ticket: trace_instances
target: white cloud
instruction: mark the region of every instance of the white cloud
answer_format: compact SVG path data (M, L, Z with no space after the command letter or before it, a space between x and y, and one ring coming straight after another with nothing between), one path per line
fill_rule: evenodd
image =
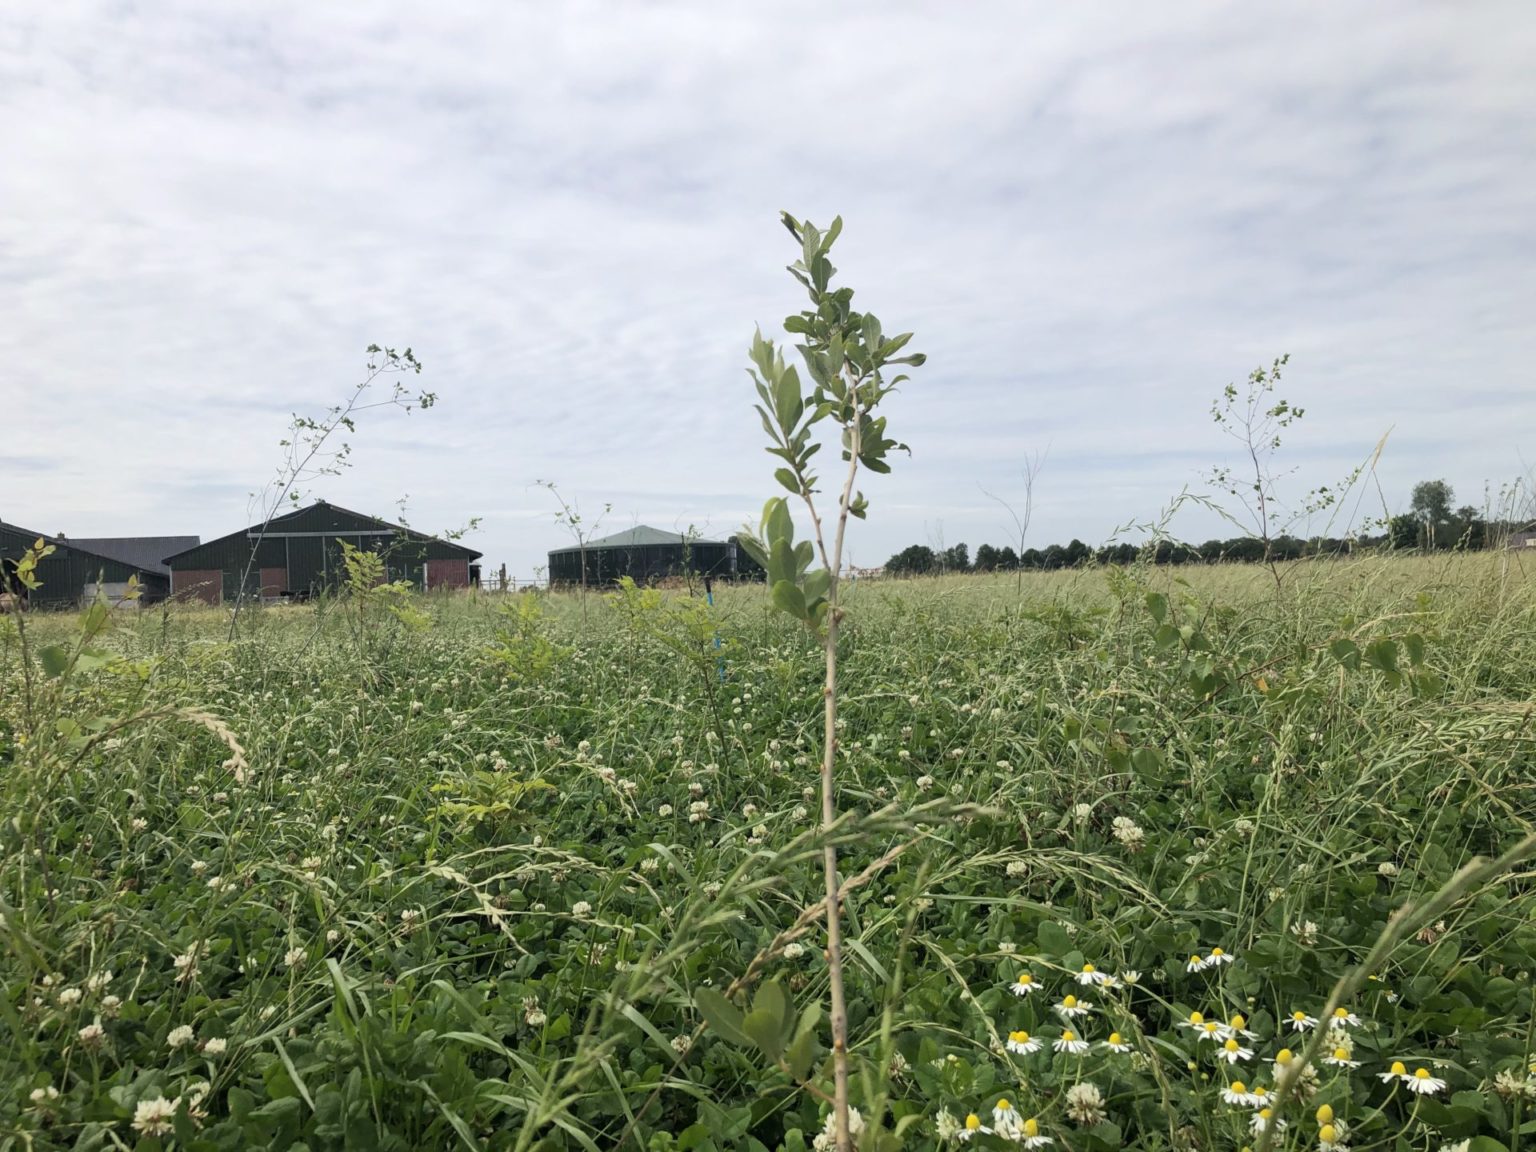
M743 370L747 337L800 305L776 211L848 220L836 261L889 328L914 329L931 362L890 405L891 427L915 454L869 488L874 512L855 540L864 563L942 528L948 541L1003 540L1007 517L977 489L1008 490L1024 452L1049 446L1034 539L1099 539L1128 518L1145 518L1227 448L1205 413L1219 387L1285 350L1294 354L1283 391L1310 410L1294 439L1307 485L1333 481L1395 427L1382 482L1398 501L1415 479L1444 474L1464 499L1521 469L1519 450L1536 426L1528 369L1536 344L1525 303L1536 296L1529 189L1536 184L1536 30L1522 5L1192 5L1188 6L904 5L269 5L243 10L188 4L39 8L0 25L0 315L0 362L10 468L5 518L74 533L232 531L273 466L287 411L317 411L343 395L372 340L416 347L439 408L367 420L356 438L356 468L324 491L340 504L383 510L408 492L415 524L448 527L480 513L486 561L526 574L563 540L533 479L553 478L591 510L612 501L611 523L735 525L773 491ZM1194 517L1190 535L1220 530Z

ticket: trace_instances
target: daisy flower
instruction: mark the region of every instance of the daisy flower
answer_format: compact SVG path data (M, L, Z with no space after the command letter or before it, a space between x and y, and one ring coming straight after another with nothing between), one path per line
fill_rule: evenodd
M990 1135L993 1131L982 1124L979 1115L970 1112L966 1117L960 1130L955 1137L962 1142L966 1142L980 1135Z
M1202 1013L1193 1010L1185 1020L1177 1022L1178 1027L1185 1028L1196 1031L1200 1030L1205 1023L1205 1019Z
M1245 1017L1240 1014L1236 1014L1230 1018L1228 1026L1229 1035L1238 1036L1254 1042L1260 1038L1257 1034L1247 1029L1247 1023Z
M1006 1097L996 1103L992 1112L993 1130L998 1137L1011 1142L1021 1142L1023 1138L1023 1122L1011 1103Z
M1341 1148L1338 1129L1334 1124L1325 1124L1320 1127L1318 1132L1319 1152L1333 1152Z
M1222 1099L1227 1103L1236 1106L1252 1106L1254 1100L1243 1081L1237 1080L1221 1090Z
M1217 967L1224 964L1231 964L1235 959L1219 947L1212 949L1205 959L1204 966L1209 967Z
M1224 1041L1230 1038L1231 1034L1228 1028L1217 1021L1208 1020L1194 1030L1197 1041Z
M1443 1091L1447 1086L1447 1081L1432 1076L1426 1068L1420 1067L1415 1069L1414 1073L1410 1076L1403 1078L1404 1085L1408 1090L1421 1095L1431 1095Z
M1296 1011L1291 1014L1290 1025L1293 1031L1298 1033L1307 1031L1316 1026L1318 1022L1316 1018L1302 1011Z
M1068 1020L1087 1015L1091 1011L1092 1005L1087 1001L1080 1001L1074 996L1069 994L1058 1004L1054 1006L1054 1010L1063 1018Z
M1032 1149L1044 1147L1053 1143L1052 1137L1041 1135L1038 1119L1031 1118L1023 1123L1022 1130L1022 1136L1020 1141L1026 1149Z
M1235 1038L1229 1038L1222 1046L1221 1050L1217 1052L1217 1057L1234 1065L1239 1061L1252 1059L1254 1053L1252 1049L1242 1047Z
M1113 977L1108 974L1099 972L1092 963L1085 963L1076 978L1079 985L1102 985L1112 983Z
M1008 1051L1023 1055L1029 1055L1039 1051L1041 1047L1040 1040L1033 1038L1027 1031L1017 1030L1008 1033L1005 1045Z
M1114 1031L1103 1043L1105 1048L1110 1052L1122 1054L1132 1052L1132 1046L1124 1041L1120 1033Z
M1067 1053L1079 1055L1089 1050L1088 1042L1078 1037L1076 1033L1069 1029L1063 1031L1060 1038L1052 1043L1052 1048L1059 1053Z
M1248 1094L1250 1107L1257 1109L1268 1106L1272 1097L1268 1089L1256 1083Z
M1034 982L1032 974L1027 971L1019 974L1014 983L1009 988L1015 996L1023 997L1032 994L1039 986Z
M1120 984L1124 985L1133 986L1138 984L1141 978L1141 971L1132 969L1120 973L1117 979Z
M1360 1018L1348 1009L1341 1006L1335 1010L1330 1020L1330 1027L1336 1028L1347 1027L1358 1027L1362 1024Z
M1286 1122L1282 1119L1275 1119L1272 1108L1264 1107L1254 1114L1250 1123L1252 1132L1257 1135L1261 1134L1273 1126L1276 1131L1282 1131L1286 1126Z
M1400 1061L1394 1061L1387 1072L1377 1074L1378 1078L1384 1083L1390 1084L1400 1080L1405 1080L1409 1079L1405 1064Z
M1322 1058L1322 1062L1337 1067L1356 1068L1360 1066L1360 1062L1350 1059L1350 1050L1341 1046L1334 1048L1329 1055Z
M1186 964L1186 972L1192 973L1202 971L1207 966L1205 961L1197 954L1192 954Z

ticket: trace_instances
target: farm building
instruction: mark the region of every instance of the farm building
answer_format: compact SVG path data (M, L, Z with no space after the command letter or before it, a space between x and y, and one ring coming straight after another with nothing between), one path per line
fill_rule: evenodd
M643 526L586 543L585 547L585 580L589 586L615 583L626 575L641 585L690 572L730 580L763 578L762 568L739 546L735 537L722 541L700 540ZM579 585L582 581L583 549L575 546L551 551L548 555L548 578L551 585Z
M164 557L170 571L170 591L172 596L215 604L240 597L244 578L244 596L268 598L304 598L337 586L344 576L342 542L384 556L388 580L404 580L424 589L467 587L478 574L478 551L392 523L320 501L254 526Z
M20 597L33 606L68 606L95 599L98 594L114 603L122 599L131 578L137 577L140 587L140 603L153 603L164 599L169 593L169 570L160 559L166 545L185 547L198 541L196 536L95 539L76 539L47 535L0 521L0 590ZM36 576L41 586L28 594L15 579L15 569L22 556L40 537L56 550L37 565Z

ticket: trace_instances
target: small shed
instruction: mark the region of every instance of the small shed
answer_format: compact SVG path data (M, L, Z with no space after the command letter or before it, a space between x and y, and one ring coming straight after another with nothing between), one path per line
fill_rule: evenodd
M575 546L554 550L548 553L548 578L551 585L581 585L585 560L585 581L588 586L614 584L627 575L640 585L692 573L725 580L762 579L762 569L739 545L734 536L724 540L704 540L642 526L587 542L584 548Z
M44 534L0 521L0 590L36 607L68 607L101 597L115 603L123 599L131 579L138 578L141 604L163 600L169 592L169 572L160 561L149 562L125 549L104 549L96 546L99 542ZM40 586L32 591L22 588L15 574L22 555L40 539L53 546L55 551L38 563L35 574ZM164 539L196 541L196 537L141 538L137 539Z
M213 604L240 598L303 599L338 586L344 577L342 542L383 556L388 581L403 580L425 590L468 587L478 572L479 551L322 501L163 558L170 571L171 595Z

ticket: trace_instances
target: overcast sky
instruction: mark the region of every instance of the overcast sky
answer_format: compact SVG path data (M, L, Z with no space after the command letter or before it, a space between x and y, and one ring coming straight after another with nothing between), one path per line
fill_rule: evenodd
M1280 392L1307 410L1282 450L1294 491L1335 481L1392 432L1377 475L1394 512L1419 478L1445 477L1464 503L1536 464L1536 16L1527 0L1501 4L670 4L211 4L16 5L0 25L0 518L71 535L226 533L246 524L251 495L272 475L289 413L319 414L358 380L369 342L414 347L440 403L429 412L373 412L359 421L349 472L311 487L334 504L388 514L406 496L413 525L436 530L483 518L472 544L522 577L567 541L535 479L552 479L607 531L642 524L725 536L776 490L744 367L754 324L773 336L805 297L782 267L796 255L777 212L846 223L834 262L888 331L913 330L930 363L886 403L891 433L912 446L891 477L870 477L871 519L852 536L854 562L873 565L909 542L1006 542L1011 521L980 489L1021 501L1023 459L1046 452L1030 543L1105 540L1120 523L1148 518L1233 450L1208 419L1212 397L1284 351L1292 357ZM1232 534L1207 513L1187 511L1173 527L1193 539Z

